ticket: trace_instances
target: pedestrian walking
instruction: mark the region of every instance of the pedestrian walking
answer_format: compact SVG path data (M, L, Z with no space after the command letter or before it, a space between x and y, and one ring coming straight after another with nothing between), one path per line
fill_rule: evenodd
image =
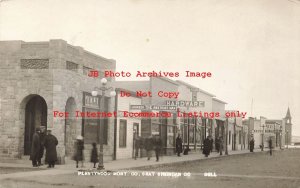
M135 139L134 147L135 151L135 154L134 159L136 160L137 159L139 155L139 151L141 147L142 144L141 143L142 141L140 137L138 135Z
M33 136L31 147L30 160L32 161L32 165L33 167L37 167L38 166L37 163L40 153L40 138L39 134L40 132L40 128L36 128L34 133Z
M208 137L204 140L203 145L203 155L204 153L205 157L208 157L209 153L210 155L211 146L211 142L209 138L209 136L206 136Z
M250 152L253 152L254 148L254 144L255 144L254 138L251 138L249 145L250 145Z
M179 133L176 139L176 152L178 157L180 157L180 153L182 153L183 147L183 142L180 134Z
M215 143L215 147L217 152L219 153L220 151L220 138L216 138Z
M272 149L273 145L272 147L272 141L271 137L270 137L268 142L269 146L270 157L272 154Z
M53 135L52 134L51 130L48 129L47 131L47 135L45 137L44 145L46 149L46 161L48 164L48 168L54 168L55 164L55 163L57 160L57 155L56 146L58 145L58 141L56 137Z
M145 148L147 152L147 158L149 161L152 155L153 145L153 140L152 135L150 136L147 138L146 137L145 144Z
M221 136L218 140L219 144L219 151L221 156L223 151L223 145L224 147L223 143L224 145L223 139Z
M98 154L96 144L95 142L93 143L92 144L93 149L92 147L91 157L91 161L94 165L93 168L96 168L96 163L100 162L99 161L98 158ZM77 162L77 166L78 168L78 164Z
M76 138L75 147L75 156L74 154L73 158L76 162L76 168L78 168L78 164L80 160L81 162L81 167L83 167L84 153L83 155L84 145L83 137L80 135L79 134Z
M156 158L156 162L160 161L159 160L160 155L162 146L162 141L159 135L156 135L155 138L154 143Z
M38 160L38 164L36 165L41 166L43 165L41 161L42 157L43 159L44 151L44 145L46 133L45 126L41 126L40 129L40 135L39 133L40 141L40 147L39 156L37 162Z

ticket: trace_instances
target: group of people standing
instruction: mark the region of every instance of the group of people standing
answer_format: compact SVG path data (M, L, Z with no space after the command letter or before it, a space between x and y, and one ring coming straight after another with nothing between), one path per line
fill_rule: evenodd
M208 136L206 137L208 138L204 139L203 146L203 151L202 153L206 156L204 157L208 157L213 150L213 144L214 142L212 136ZM223 148L224 142L223 144L223 139L222 137L218 137L215 141L215 147L217 152L221 154L219 155L223 155Z
M51 134L51 130L47 130L47 133L45 133L45 127L40 127L42 128L37 128L35 129L35 133L33 135L31 148L30 159L32 162L33 167L37 167L43 165L40 160L43 158L44 152L44 147L46 150L45 160L48 164L48 168L54 168L57 157L56 147L58 143L58 142L57 138L53 135Z
M83 160L84 162L84 141L82 136L80 135L79 134L76 138L75 147L75 151L73 156L73 160L77 161L76 162L76 167L77 169L80 161L81 163L81 167L84 167ZM97 147L96 148L97 144L96 143L92 143L91 157L90 162L94 163L93 164L93 168L96 168L96 165L99 161Z
M161 154L162 145L162 141L159 135L152 136L152 135L144 139L138 136L135 140L135 160L136 160L139 154L139 152L141 149L145 149L147 153L147 160L150 160L152 156L152 152L154 149L156 157L156 161L158 162Z

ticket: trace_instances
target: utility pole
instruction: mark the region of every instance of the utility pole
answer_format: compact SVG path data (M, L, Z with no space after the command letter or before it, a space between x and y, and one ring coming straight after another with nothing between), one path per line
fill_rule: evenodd
M262 138L262 146L261 151L264 151L264 132L265 128L264 130L265 126L264 124L260 127L263 127Z
M225 140L226 138L225 143L226 147L225 148L225 155L228 155L228 118L226 118L226 136Z

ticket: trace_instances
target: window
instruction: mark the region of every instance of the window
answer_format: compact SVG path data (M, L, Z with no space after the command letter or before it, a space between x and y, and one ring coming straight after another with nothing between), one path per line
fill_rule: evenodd
M77 72L78 66L79 65L75 63L70 61L67 61L66 64L66 69L71 70Z
M177 114L175 113L173 113L173 124L176 125L177 125Z
M83 74L87 76L88 76L91 70L92 70L94 69L84 66L83 67Z
M231 143L231 131L229 131L229 146Z
M108 134L109 126L108 124L109 122L107 117L103 118L84 117L82 127L83 133L85 140L84 140L86 144L90 144L94 142L99 143L100 143L100 139L102 138L103 145L104 144L108 144ZM111 100L107 97L104 98L104 101L101 101L100 96L95 97L91 96L92 95L88 93L84 93L83 108L83 112L94 112L103 111L108 112L108 106ZM100 109L100 101L104 103L104 107Z
M119 131L119 147L126 147L126 143L127 131L127 121L125 120L120 120Z

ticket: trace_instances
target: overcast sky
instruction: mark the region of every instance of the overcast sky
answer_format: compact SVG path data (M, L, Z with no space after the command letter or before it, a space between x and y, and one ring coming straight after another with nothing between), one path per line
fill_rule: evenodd
M187 82L216 95L220 99L227 102L227 109L235 109L251 113L251 101L253 97L253 105L252 116L263 116L271 119L280 119L285 116L288 105L291 111L294 135L300 135L300 73L300 0L250 0L246 1L234 0L196 0L114 0L2 0L0 4L0 40L47 41L51 39L62 39L73 45L82 46L87 50L107 58L111 58L117 60L117 70L134 72L138 70L145 71L179 71L182 75L179 79ZM187 78L183 76L185 70L212 72L212 78Z

